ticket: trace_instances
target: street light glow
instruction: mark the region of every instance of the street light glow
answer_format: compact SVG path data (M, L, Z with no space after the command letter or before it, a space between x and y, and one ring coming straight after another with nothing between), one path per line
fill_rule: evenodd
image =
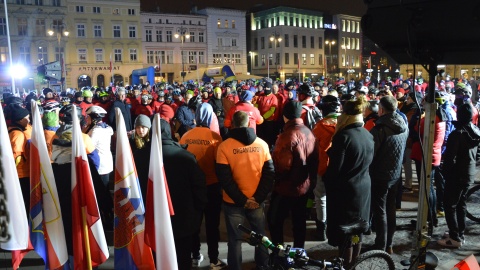
M10 68L10 72L11 76L15 78L20 79L24 78L26 74L26 69L23 65L19 64L16 64Z

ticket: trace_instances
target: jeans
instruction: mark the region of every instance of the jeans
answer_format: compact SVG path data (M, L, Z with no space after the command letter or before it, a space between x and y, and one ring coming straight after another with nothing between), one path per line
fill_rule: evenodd
M242 270L242 254L241 245L245 236L245 234L236 228L240 224L244 224L245 220L249 222L251 229L257 233L264 235L266 234L265 225L264 209L262 204L259 208L252 210L242 207L234 206L223 202L222 207L224 212L228 238L228 253L227 257L229 270ZM266 267L268 260L268 251L264 246L255 247L255 260L257 267Z
M315 203L317 218L318 221L325 223L326 221L326 195L325 186L321 176L317 174L317 182L315 187L313 191L315 196Z
M375 242L375 246L377 249L384 250L388 247L392 247L394 233L396 226L396 198L397 190L399 185L396 183L389 188L385 179L372 179L372 185L371 210L373 217L373 222L376 234Z
M459 237L463 237L466 225L465 223L466 217L466 194L469 188L469 183L459 183L453 180L446 180L445 190L447 191L445 195L444 205L445 209L445 217L449 230L449 236L456 241L460 241Z
M308 197L305 195L298 197L286 197L274 192L270 202L270 207L267 216L268 223L272 240L275 245L284 243L284 238L283 225L290 212L292 216L292 227L294 240L293 247L303 248L305 243L306 233L306 204Z
M219 255L218 246L219 248L220 233L219 229L222 198L221 188L219 183L215 183L207 186L207 204L204 211L205 219L206 238L207 242L208 250L208 255L211 263L216 263ZM200 253L200 232L193 235L192 253L193 257L198 257Z

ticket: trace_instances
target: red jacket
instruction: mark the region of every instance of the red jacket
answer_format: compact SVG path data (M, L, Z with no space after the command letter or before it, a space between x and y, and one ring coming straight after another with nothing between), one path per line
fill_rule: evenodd
M224 127L229 128L231 127L232 121L233 116L235 112L239 111L243 111L247 113L249 116L249 127L254 129L255 133L256 131L256 125L262 124L264 120L260 113L258 109L254 107L251 103L245 102L239 102L233 106L228 112L225 118L224 125Z
M264 95L266 94L262 94L258 97L257 102L257 109L258 107L260 113L265 119L267 121L277 120L275 112L278 108L278 102L277 98L274 94Z
M435 121L435 125L434 138L433 147L432 166L439 166L441 159L441 148L444 140L446 125L444 121L442 122L440 118L436 115ZM422 154L420 142L416 140L412 146L411 159L419 161L422 160ZM419 129L420 138L423 138L425 117L420 120L420 131ZM418 133L418 125L415 125L415 129Z

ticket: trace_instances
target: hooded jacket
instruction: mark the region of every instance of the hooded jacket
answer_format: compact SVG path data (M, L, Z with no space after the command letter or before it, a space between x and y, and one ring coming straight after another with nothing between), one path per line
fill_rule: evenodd
M319 149L319 159L318 172L317 170L318 175L323 176L323 175L327 169L329 158L327 154L327 150L331 147L332 138L335 132L335 127L337 123L337 118L339 114L337 113L331 113L317 123L312 131L314 135L318 141Z
M400 178L401 171L406 143L408 136L408 128L404 119L398 113L394 112L380 116L376 122L376 125L372 128L370 132L373 136L374 140L374 155L372 163L370 167L370 174L373 185L378 184L383 184L387 183L389 187L396 183Z
M266 142L256 136L253 128L235 128L229 131L229 138L220 144L217 151L216 166L216 173L219 181L223 189L223 202L242 207L244 206L248 198L254 197L256 202L260 204L265 200L273 185L275 172L272 159L269 152L269 148Z
M480 130L470 122L466 124L461 124L458 122L453 122L456 124L456 128L449 136L446 149L444 153L444 161L442 170L447 181L450 180L458 181L460 183L465 183L472 184L475 177L476 169L476 156L478 145L480 142Z

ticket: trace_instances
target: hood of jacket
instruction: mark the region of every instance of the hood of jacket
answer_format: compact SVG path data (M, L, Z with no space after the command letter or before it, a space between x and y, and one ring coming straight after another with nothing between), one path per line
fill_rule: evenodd
M408 128L406 123L402 116L395 112L391 113L380 116L376 122L377 127L382 125L387 127L392 130L394 134L400 134L407 131Z
M253 143L257 137L253 128L249 128L244 127L240 128L236 128L232 129L228 132L229 137L241 142L242 143L247 146Z
M173 145L186 149L186 144L185 146L181 145L173 140L172 137L172 135L170 125L168 122L163 119L161 119L161 133L162 145Z

